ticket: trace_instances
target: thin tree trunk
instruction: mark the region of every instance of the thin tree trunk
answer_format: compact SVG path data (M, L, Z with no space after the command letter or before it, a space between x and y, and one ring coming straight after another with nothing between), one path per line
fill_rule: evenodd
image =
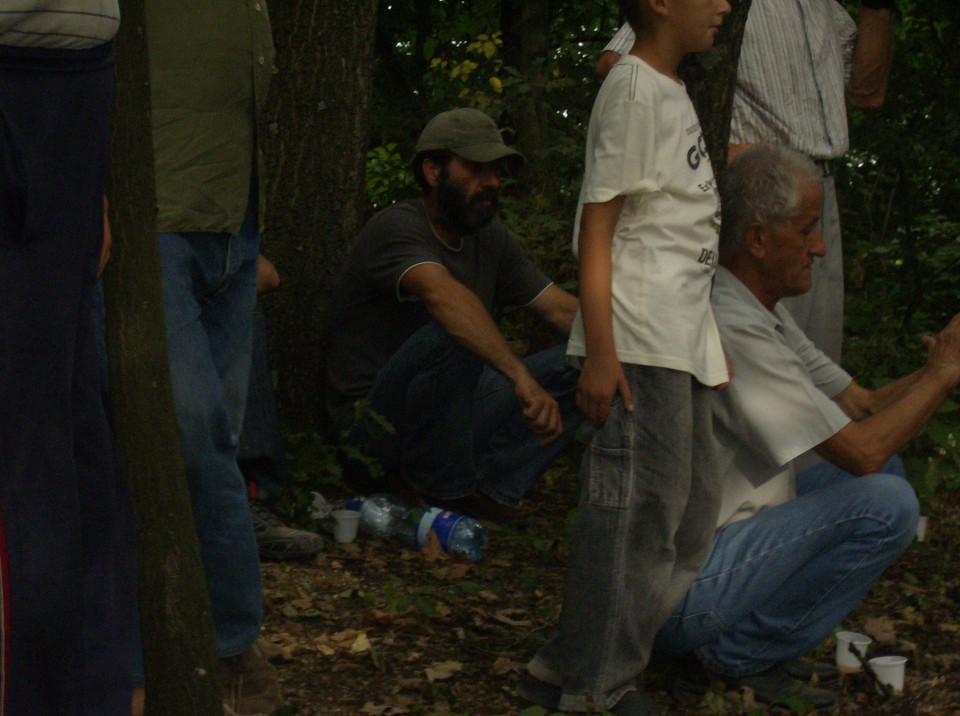
M501 25L503 33L503 49L505 62L516 69L529 87L529 91L516 98L511 110L517 134L516 145L527 161L521 170L522 184L538 194L552 195L552 176L546 161L546 153L549 142L548 135L549 109L544 94L547 81L546 62L550 50L549 31L551 20L549 0L501 0Z
M212 620L181 455L168 370L155 222L155 191L146 26L142 1L121 0L122 25L114 46L117 63L117 98L113 122L110 189L114 243L112 259L105 274L112 420L120 461L130 486L139 531L141 632L146 664L147 713L174 716L222 714Z
M737 77L737 71L744 28L752 0L731 0L732 10L727 17L711 51L688 58L681 69L681 74L697 111L715 174L720 177L726 164L733 99Z

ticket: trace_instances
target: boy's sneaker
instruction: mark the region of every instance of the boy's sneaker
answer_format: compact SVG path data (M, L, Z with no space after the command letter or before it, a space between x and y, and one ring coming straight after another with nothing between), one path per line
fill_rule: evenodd
M518 687L518 694L525 700L552 712L558 709L562 691L561 687L547 682L537 678L526 671L521 675Z
M283 697L276 670L269 662L259 644L255 643L239 655L220 659L220 667L225 713L234 713L238 716L270 715L283 706Z
M559 708L562 691L560 687L532 676L528 671L521 676L518 686L518 694L527 701L540 706L550 712L556 712ZM618 703L609 709L610 713L619 716L664 716L664 712L650 699L638 690L630 690L623 695Z
M283 525L277 516L261 500L251 499L250 504L261 561L283 561L308 559L322 551L324 543L322 536L310 531L292 528Z

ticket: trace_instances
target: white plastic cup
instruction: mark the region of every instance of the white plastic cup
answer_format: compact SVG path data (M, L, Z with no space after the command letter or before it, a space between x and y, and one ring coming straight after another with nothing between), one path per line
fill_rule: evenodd
M862 670L862 666L854 654L849 652L851 643L861 657L865 659L867 650L872 641L869 636L859 633L847 631L842 631L835 634L836 650L835 656L837 669L841 673L855 673Z
M899 694L903 692L904 685L905 665L908 657L896 655L890 655L871 658L868 663L874 672L878 681L889 686L895 694Z
M334 519L334 537L337 543L350 543L354 541L357 535L360 518L360 512L353 510L335 510L331 513Z
M919 517L917 526L916 535L916 540L919 542L924 542L928 521L928 517L924 515Z

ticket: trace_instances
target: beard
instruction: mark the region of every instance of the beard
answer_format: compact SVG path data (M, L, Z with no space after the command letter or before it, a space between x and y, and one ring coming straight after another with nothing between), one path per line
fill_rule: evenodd
M461 234L471 234L488 226L497 213L498 203L498 190L494 188L483 189L468 197L463 186L451 181L445 170L440 175L436 190L437 194L438 221Z

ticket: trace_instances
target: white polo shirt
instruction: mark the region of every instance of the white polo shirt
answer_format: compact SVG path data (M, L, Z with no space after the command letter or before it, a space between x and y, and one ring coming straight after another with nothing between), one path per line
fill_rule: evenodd
M814 346L796 324L785 307L777 305L772 313L730 272L720 266L715 276L712 301L723 345L734 371L730 386L717 395L714 424L720 478L723 492L718 528L750 517L763 509L784 503L796 496L791 461L840 431L851 420L832 399L852 383L852 377Z

